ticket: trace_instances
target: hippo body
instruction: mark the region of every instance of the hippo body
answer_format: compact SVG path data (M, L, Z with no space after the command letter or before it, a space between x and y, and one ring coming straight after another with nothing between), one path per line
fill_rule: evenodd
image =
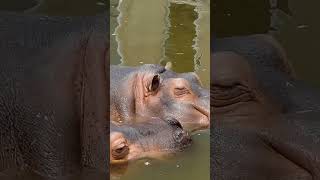
M149 64L135 67L130 67L114 65L110 66L110 98L111 120L118 122L134 122L140 119L147 119L151 117L157 117L161 119L172 117L178 120L185 129L194 130L208 128L209 124L209 113L210 103L209 90L203 88L197 75L193 72L187 73L176 73L166 68L159 65Z
M29 171L45 177L58 177L74 173L85 167L96 169L102 172L106 173L108 165L108 140L108 105L109 99L107 74L109 65L108 52L108 21L106 16L81 17L77 18L23 15L1 12L0 17L0 119L0 173L13 168L24 171Z
M319 142L320 132L320 112L319 108L320 100L318 91L297 78L292 67L286 57L284 52L274 39L266 35L255 35L251 36L233 37L214 40L212 52L211 75L211 110L214 115L213 120L211 146L212 150L211 159L211 167L213 179L319 179L319 158L320 146Z
M212 128L211 135L212 135L211 144L211 165L212 179L243 179L252 180L256 179L263 180L277 179L286 180L295 180L302 179L304 180L319 179L320 155L319 137L320 133L320 128L319 113L310 113L297 115L283 116L277 120L282 121L267 128L255 131L239 128L225 127L221 126Z

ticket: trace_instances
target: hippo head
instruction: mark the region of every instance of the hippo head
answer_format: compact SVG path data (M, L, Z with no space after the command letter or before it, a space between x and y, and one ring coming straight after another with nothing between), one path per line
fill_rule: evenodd
M110 164L121 164L126 163L130 161L139 159L144 158L157 158L157 159L174 154L183 150L191 144L191 139L188 133L182 129L181 124L177 120L172 118L168 118L164 120L156 118L153 118L147 121L136 123L117 125L112 122L110 128Z
M265 119L279 112L280 107L266 95L266 91L261 87L257 77L258 76L245 58L233 52L218 52L212 55L211 66L212 71L211 78L211 109L214 115L214 124L225 123L230 123L233 125L241 124L247 126L245 127L264 125L269 122Z
M210 115L209 111L210 105L209 90L203 88L198 76L194 72L184 73L176 73L159 65L145 65L137 67L111 67L111 114L114 119L127 119L141 117L157 117L161 118L172 117L176 119L182 124L183 128L190 130L195 130L209 127Z

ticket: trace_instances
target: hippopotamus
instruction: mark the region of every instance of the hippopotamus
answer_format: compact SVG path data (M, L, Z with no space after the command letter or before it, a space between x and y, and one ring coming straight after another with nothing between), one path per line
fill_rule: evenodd
M102 15L87 17L53 17L37 15L28 15L0 12L0 123L0 174L8 169L17 169L21 171L33 172L39 176L57 178L76 173L85 168L91 168L103 173L102 179L106 179L108 171L109 159L108 149L109 145L109 105L109 79L107 74L109 67L109 53L108 16Z
M319 179L319 153L320 122L318 118L320 114L320 98L318 90L298 79L291 65L279 43L268 35L253 35L251 36L244 36L215 39L212 44L211 77L211 109L213 116L211 135L211 167L213 179Z
M190 146L192 141L190 137L188 132L182 129L180 122L173 118L168 118L164 120L157 118L153 118L143 122L122 124L120 125L111 122L110 127L110 164L120 164L139 159L144 158L154 158L161 159L167 156L172 155L183 150L187 147Z
M211 68L212 68L211 81L211 99L212 111L215 115L213 120L218 120L217 123L224 121L228 121L235 125L238 122L244 123L248 126L264 126L268 117L280 114L295 113L318 110L320 99L318 90L308 85L297 78L293 68L279 44L272 38L266 35L253 35L251 36L226 38L218 39L213 43L213 48Z
M182 124L183 128L192 131L200 129L208 128L210 123L210 103L209 90L202 87L199 77L193 72L185 73L176 73L172 71L166 66L164 67L160 65L152 64L148 64L140 66L132 67L113 65L110 68L110 105L111 113L110 111L111 120L118 122L122 122L139 121L139 119L148 119L148 117L156 117L163 119L170 117L177 119Z
M300 179L307 180L319 179L320 175L319 171L320 165L320 147L319 143L320 129L319 113L310 112L312 113L300 114L284 115L280 118L278 118L278 122L274 123L267 128L264 128L254 131L242 128L227 126L212 127L211 132L211 179L240 179L253 180L257 179L262 180L278 179L285 180L296 180Z

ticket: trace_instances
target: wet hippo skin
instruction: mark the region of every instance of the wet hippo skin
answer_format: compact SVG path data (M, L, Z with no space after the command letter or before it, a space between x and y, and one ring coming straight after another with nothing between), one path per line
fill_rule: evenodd
M213 121L218 120L216 123L225 122L231 122L231 124L249 122L245 125L264 126L267 121L264 118L280 114L296 113L308 111L315 111L319 110L320 101L319 90L315 89L296 77L293 69L284 52L276 41L269 36L265 35L252 35L254 36L237 37L218 39L213 42L213 52L211 58L211 66L212 70L211 79L211 110L215 115Z
M213 42L211 85L211 110L213 114L211 137L211 170L213 179L282 179L319 179L320 159L320 146L319 142L320 132L319 90L313 88L297 78L294 71L282 50L274 40L264 35L253 35L255 36L234 37L219 39Z
M108 129L109 121L107 121L109 96L107 72L109 67L108 22L107 16L80 17L76 18L21 15L10 13L0 12L0 131L0 175L5 176L6 169L16 169L23 171L32 172L40 176L54 178L77 173L82 168L91 168L101 172L105 175L108 173ZM105 179L102 175L100 179Z
M191 138L187 131L183 130L182 126L176 119L172 118L168 118L164 120L157 118L153 118L143 122L133 123L129 123L118 125L112 122L111 121L110 128L110 163L114 165L126 163L130 161L136 160L142 158L155 158L160 159L171 156L178 152L182 151L186 148L191 145Z
M119 122L132 122L139 121L139 119L147 119L151 117L157 117L164 119L167 117L172 117L178 120L184 128L192 131L200 129L208 128L210 123L210 113L209 109L210 103L209 90L202 87L199 77L194 72L184 73L176 73L160 65L146 64L146 65L134 67L120 66L111 66L110 79L110 95L111 99L110 103L111 113L111 120Z

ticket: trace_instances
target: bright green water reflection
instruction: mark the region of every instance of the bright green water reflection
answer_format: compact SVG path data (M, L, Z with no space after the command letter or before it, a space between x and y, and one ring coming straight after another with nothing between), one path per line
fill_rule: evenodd
M179 72L194 71L198 73L205 86L209 88L210 76L209 66L210 56L210 0L205 0L197 3L185 1L141 0L137 1L129 0L123 0L120 4L118 0L111 0L111 27L110 31L111 35L111 63L132 66L148 63L159 64L164 64L169 61L172 62L173 70Z
M110 5L111 23L110 35L111 43L111 63L131 66L135 66L145 64L164 64L171 61L173 70L177 72L186 72L195 71L200 77L206 87L209 87L210 79L209 63L210 59L210 1L206 0L199 2L192 1L154 0L141 0L137 1L131 0L112 0ZM112 179L133 180L159 180L165 179L202 180L210 180L210 144L209 131L197 132L193 135L193 146L185 152L178 155L168 160L160 161L145 159L133 163L124 168L113 170L111 171Z

